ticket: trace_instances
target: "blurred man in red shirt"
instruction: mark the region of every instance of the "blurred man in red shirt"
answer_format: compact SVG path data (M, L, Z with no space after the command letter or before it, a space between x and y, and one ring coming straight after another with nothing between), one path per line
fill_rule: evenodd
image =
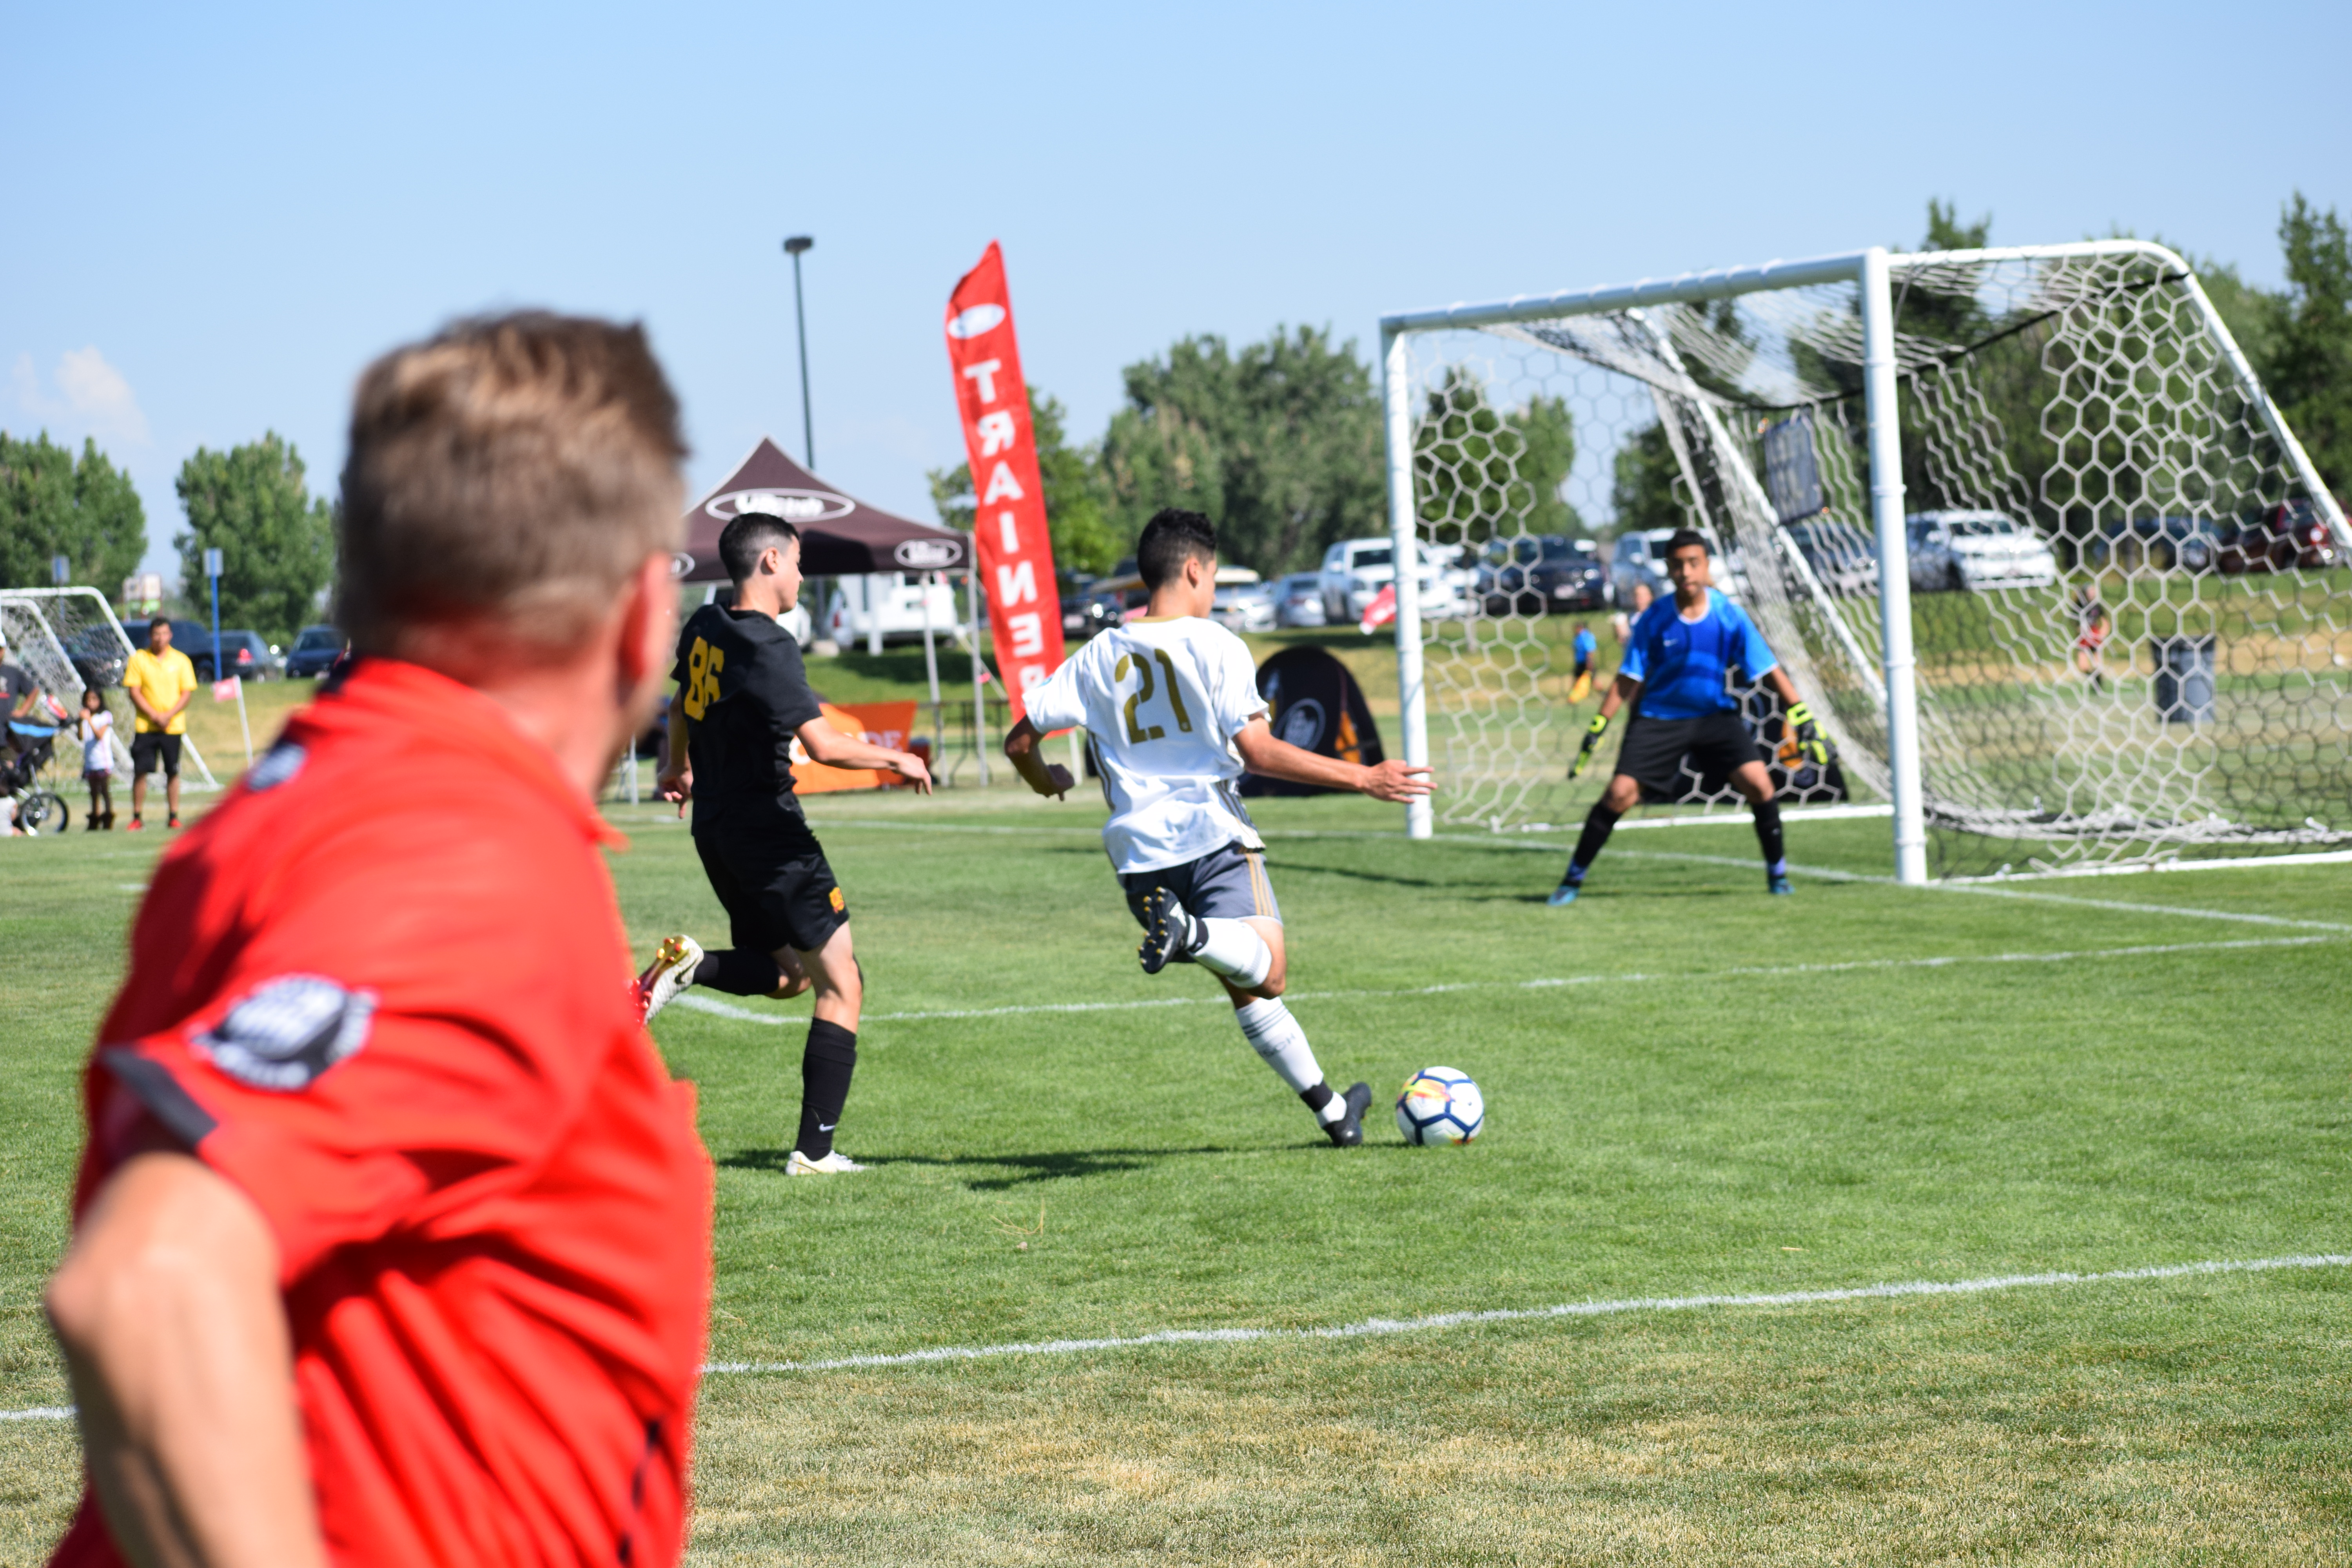
M75 1202L77 1233L47 1297L77 1396L90 1489L54 1562L73 1564L672 1563L682 1550L689 1422L709 1296L710 1168L694 1131L690 1086L672 1083L636 1017L625 935L600 850L596 787L648 719L676 634L670 562L682 502L677 404L637 328L521 314L464 323L373 364L359 384L341 495L339 616L360 657L159 867L132 936L131 966L85 1077L89 1142Z

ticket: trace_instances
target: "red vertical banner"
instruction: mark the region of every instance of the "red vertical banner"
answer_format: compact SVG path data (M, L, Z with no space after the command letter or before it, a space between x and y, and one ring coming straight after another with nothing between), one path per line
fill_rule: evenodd
M978 265L957 283L947 306L945 331L962 420L976 503L974 531L978 567L988 593L994 649L1016 720L1022 714L1024 692L1057 669L1064 654L1059 597L1024 378L1022 374L1000 247L992 241Z

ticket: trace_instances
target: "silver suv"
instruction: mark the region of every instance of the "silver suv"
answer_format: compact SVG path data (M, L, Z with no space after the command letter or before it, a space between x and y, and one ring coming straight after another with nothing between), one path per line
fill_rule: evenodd
M1910 579L1915 591L1984 591L2052 586L2058 581L2059 566L2051 547L2038 534L2002 512L1986 510L1937 510L1908 515L1906 520Z

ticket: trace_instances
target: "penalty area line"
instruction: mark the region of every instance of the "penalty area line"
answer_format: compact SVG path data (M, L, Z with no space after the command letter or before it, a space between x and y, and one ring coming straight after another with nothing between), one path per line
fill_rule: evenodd
M1878 970L1933 969L1978 964L2051 963L2195 952L2307 946L2341 940L2330 933L2300 936L2137 945L2050 952L2019 952L1744 966L1701 972L1626 972L1527 979L1445 983L1412 987L1303 990L1286 993L1287 1001L1428 996L1478 990L1533 990L1606 984L1813 975ZM1070 1014L1229 1005L1222 996L1181 996L1125 1001L1013 1005L992 1007L866 1014L865 1022L912 1022L1036 1015ZM805 1023L804 1015L760 1012L688 992L671 1004L719 1017L778 1027Z
M2352 925L2248 912L2111 900L2098 900L1972 882L1931 881L1922 885L1917 891L1993 897L2143 915L2158 915L2338 932L2352 932ZM1758 863L1754 857L1739 858L1678 852L1628 849L1616 852L1623 857L1754 868ZM1793 864L1789 868L1792 874L1823 880L1901 886L1890 877Z
M2352 1255L2315 1254L2154 1266L2095 1272L2050 1271L1942 1281L1919 1280L1811 1290L1634 1298L1572 1302L1537 1308L1450 1312L1402 1319L1375 1318L1331 1327L1286 1329L1246 1328L1164 1331L1142 1335L942 1347L889 1354L857 1355L810 1361L713 1363L702 1367L705 1376L856 1370L1012 1357L1056 1355L1178 1345L1381 1337L1488 1324L1646 1313L1821 1305L1917 1298L1957 1297L2037 1289L2352 1266Z

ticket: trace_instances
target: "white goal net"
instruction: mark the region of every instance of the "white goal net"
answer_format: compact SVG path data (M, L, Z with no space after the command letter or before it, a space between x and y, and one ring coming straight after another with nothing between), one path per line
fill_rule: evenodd
M1605 765L1570 785L1564 769L1620 651L1608 624L1644 584L1665 593L1657 551L1667 531L1693 527L1716 542L1716 583L1747 606L1837 745L1833 768L1801 768L1763 692L1747 692L1751 726L1782 790L1801 799L1894 799L1900 868L1906 817L1948 876L2352 844L2352 557L2344 520L2180 258L2149 243L2116 242L1887 257L1879 252L1391 318L1384 323L1392 508L1423 547L1415 647L1399 617L1409 750L1420 734L1446 786L1435 811L1446 821L1500 828L1572 824L1605 781ZM1594 689L1575 703L1572 632L1583 621L1600 642ZM1680 803L1729 804L1726 782L1686 773Z

